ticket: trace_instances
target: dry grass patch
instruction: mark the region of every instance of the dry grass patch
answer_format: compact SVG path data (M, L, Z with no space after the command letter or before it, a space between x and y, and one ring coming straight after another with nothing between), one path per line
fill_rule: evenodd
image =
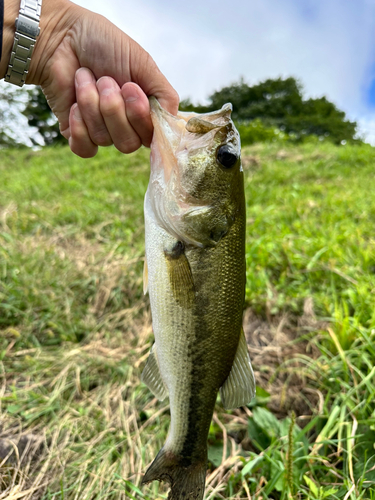
M135 485L139 483L146 464L150 462L161 445L168 423L167 406L159 404L139 382L140 368L150 348L151 329L149 316L145 316L141 321L135 321L134 330L130 330L121 338L108 337L106 332L97 333L91 341L83 345L64 346L58 349L36 349L25 352L9 352L7 361L8 369L3 378L3 402L7 403L7 413L1 416L2 431L0 444L3 470L8 471L6 483L3 474L3 489L11 499L22 493L26 498L42 498L50 491L58 491L62 484L66 490L64 498L93 498L101 495L105 498L126 498L124 478ZM26 365L33 375L26 377L17 368L21 364ZM38 440L38 453L25 452L25 439L29 450L34 446L33 441Z
M317 331L326 327L326 323L317 320L314 312L312 298L307 298L304 305L304 313L299 319L286 315L272 318L270 322L262 320L255 316L251 309L246 310L244 318L244 329L255 373L257 384L270 394L268 405L269 409L280 417L285 417L293 410L299 418L300 422L321 411L323 395L311 387L309 377L314 377L313 373L305 369L309 359L315 359L319 357L320 353L316 346L303 336L308 332Z
M3 400L7 405L7 414L2 416L2 430L0 448L3 464L3 488L11 498L46 499L63 488L65 499L115 498L120 499L130 498L140 483L143 473L163 444L170 420L167 404L158 402L140 382L140 375L152 343L151 319L147 309L139 319L139 311L133 311L127 319L127 328L121 333L103 327L82 345L67 344L57 349L31 349L23 351L9 351L3 381ZM286 318L275 327L258 320L247 311L245 318L245 330L259 385L271 393L270 405L281 417L294 407L303 415L306 406L303 395L309 399L310 415L313 409L311 393L303 387L307 380L298 377L298 361L283 368L287 359L309 350L307 342L294 343L296 336ZM226 413L219 404L213 418L214 432L210 439L218 432L224 454L219 465L209 469L207 476L207 499L219 497L227 486L229 479L243 468L245 450L250 448L246 433L248 417L253 414L246 408ZM168 486L155 483L141 491L144 498L156 498L165 494Z

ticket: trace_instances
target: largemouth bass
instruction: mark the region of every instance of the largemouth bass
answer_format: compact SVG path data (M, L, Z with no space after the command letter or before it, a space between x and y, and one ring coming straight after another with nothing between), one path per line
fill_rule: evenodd
M155 98L150 98L151 114L154 127L154 135L151 147L151 175L144 206L145 217L146 255L144 275L144 289L149 291L155 341L141 378L161 401L169 396L170 402L171 424L165 444L145 474L143 484L158 479L171 484L168 500L201 500L204 494L207 459L207 439L218 390L225 408L234 408L249 403L254 394L255 383L242 326L242 319L245 285L245 206L243 172L241 167L239 135L231 119L231 105L227 104L220 110L212 113L202 114L180 112L174 116L163 110Z

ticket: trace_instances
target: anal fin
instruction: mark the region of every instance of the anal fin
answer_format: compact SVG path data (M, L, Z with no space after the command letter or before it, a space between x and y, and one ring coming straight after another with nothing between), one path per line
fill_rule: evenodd
M240 336L239 343L231 371L223 385L220 389L220 394L224 408L231 409L246 405L251 401L255 394L255 380L250 358L248 353L246 339L242 329Z
M158 399L162 401L167 397L168 393L167 389L162 379L158 362L156 350L156 345L154 344L151 349L149 355L147 362L141 376L141 379Z

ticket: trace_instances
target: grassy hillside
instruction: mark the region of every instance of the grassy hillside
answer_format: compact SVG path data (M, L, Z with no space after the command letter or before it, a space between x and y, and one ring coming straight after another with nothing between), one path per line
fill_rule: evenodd
M143 198L147 186L149 170L147 149L125 157L112 149L102 150L95 159L81 160L63 148L38 150L0 151L0 349L1 355L0 498L85 499L166 498L166 488L155 483L138 491L142 473L162 445L169 425L168 405L156 401L138 379L153 340L148 299L141 294L144 245ZM323 143L310 143L299 146L274 143L243 148L248 226L246 247L247 271L245 329L258 381L257 397L248 408L225 413L218 402L210 432L207 498L299 499L375 499L375 293L375 196L374 149L368 146L335 146Z

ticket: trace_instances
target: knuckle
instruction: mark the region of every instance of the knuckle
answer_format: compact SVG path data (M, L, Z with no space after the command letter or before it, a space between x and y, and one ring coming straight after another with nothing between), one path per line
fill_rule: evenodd
M112 145L112 141L107 131L108 130L94 130L90 135L91 139L93 143L99 146L103 146L104 147Z
M125 154L129 154L137 150L141 146L141 142L139 138L139 137L135 138L129 138L124 140L117 143L115 143L115 147L121 152Z
M78 156L82 158L91 158L95 156L97 152L97 147L85 147L82 145L73 141L72 141L70 145L70 148L73 153Z
M173 104L178 108L180 100L179 95L175 89L173 89L171 93L171 100L172 104Z
M98 91L97 93L96 87L89 85L91 86L88 86L83 89L77 91L77 102L80 108L94 109L96 107L99 100Z
M96 155L98 148L96 145L91 142L88 136L80 131L73 130L71 136L69 140L69 146L72 152L78 156L84 158L90 158Z
M148 108L144 107L139 107L136 112L136 113L127 112L128 119L132 121L137 121L143 123L148 120L150 120L151 122L150 112Z
M118 99L113 97L108 96L108 98L100 101L100 110L102 114L105 118L111 118L116 115L119 111L120 108Z
M122 103L120 94L117 92L113 92L105 96L102 96L99 102L100 111L105 118L110 118L120 112Z

